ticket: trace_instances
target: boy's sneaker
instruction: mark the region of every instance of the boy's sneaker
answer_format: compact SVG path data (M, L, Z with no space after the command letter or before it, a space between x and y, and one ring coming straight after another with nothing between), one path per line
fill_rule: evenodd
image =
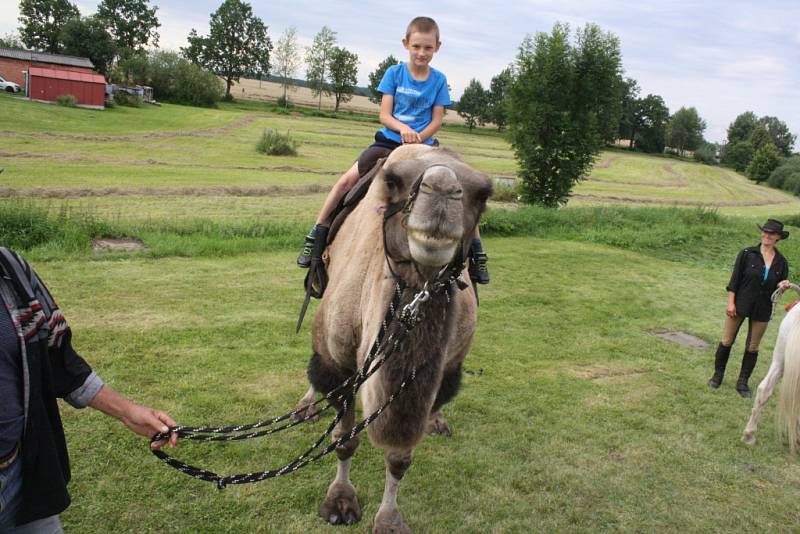
M473 282L484 285L489 283L490 279L488 269L488 257L485 253L481 252L479 253L474 253L470 256L469 269L468 269L470 278Z
M311 258L313 251L316 235L316 224L305 237L303 247L301 252L297 259L297 265L302 268L309 268L311 263Z

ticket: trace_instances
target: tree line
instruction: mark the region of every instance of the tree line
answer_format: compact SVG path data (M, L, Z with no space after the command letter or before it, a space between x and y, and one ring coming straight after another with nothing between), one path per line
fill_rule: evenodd
M623 138L631 150L662 154L668 147L682 157L691 153L698 162L727 165L757 181L765 181L790 158L795 139L784 122L773 116L758 117L752 112L741 113L729 127L727 142L721 146L704 140L706 125L695 107L682 107L671 114L662 97L653 93L643 96L636 80L624 76L618 37L592 23L573 31L568 24L556 23L551 31L525 36L514 62L492 78L486 90L477 79L472 79L454 108L470 128L490 124L505 132L520 163L520 198L527 202L555 207L566 202L575 184L584 179L602 148ZM306 82L318 99L319 110L323 94L334 97L335 109L352 98L356 88L358 56L336 44L336 32L325 25L302 54L295 28L288 28L273 45L266 26L245 1L225 0L210 17L208 35L201 35L193 28L181 53L158 51L158 11L145 0L101 0L95 14L84 17L70 0L20 0L20 39L27 48L89 57L101 72L117 80L151 85L159 98L209 106L220 97L231 98L231 86L245 76L260 79L271 74L282 80L284 105L289 105L288 90L304 61ZM399 61L390 54L369 76L370 99L377 104L382 96L376 89L386 70ZM217 78L224 80L224 91Z

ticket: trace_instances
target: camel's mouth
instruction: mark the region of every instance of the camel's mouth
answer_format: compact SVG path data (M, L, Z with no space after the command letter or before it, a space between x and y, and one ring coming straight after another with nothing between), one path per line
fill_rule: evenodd
M425 266L434 267L439 267L448 264L454 256L459 244L457 239L442 237L436 237L424 232L408 228L408 240L409 248L412 258L418 263Z

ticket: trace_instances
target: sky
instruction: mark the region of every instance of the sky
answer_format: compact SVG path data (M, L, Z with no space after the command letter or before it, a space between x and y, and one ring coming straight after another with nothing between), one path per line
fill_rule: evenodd
M359 55L359 85L368 85L368 75L389 53L402 60L409 58L401 43L408 22L418 14L433 17L440 26L442 46L431 64L446 74L455 100L474 77L487 88L492 78L514 61L524 36L550 31L555 22L567 22L575 29L591 21L620 39L624 76L637 80L642 95L659 94L673 113L681 107L695 107L707 124L706 140L724 142L728 125L741 113L751 110L759 116L778 116L800 139L800 0L617 1L523 0L496 3L471 0L408 1L394 2L367 0L351 1L286 0L279 2L252 1L253 12L263 20L274 43L287 28L296 27L299 44L306 47L325 24L337 33L337 44ZM186 37L192 28L207 35L209 15L218 8L222 0L149 0L158 8L160 48L175 49L186 45ZM0 0L0 34L17 31L18 0ZM75 1L84 16L95 12L97 1ZM305 65L296 76L305 78Z

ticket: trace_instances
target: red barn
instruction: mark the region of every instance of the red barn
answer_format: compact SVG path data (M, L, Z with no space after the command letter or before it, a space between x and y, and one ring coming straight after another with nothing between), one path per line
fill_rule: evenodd
M29 72L29 97L33 100L52 102L56 101L57 97L63 95L70 95L74 96L79 106L100 109L104 109L104 104L106 81L102 75L93 73L77 72L48 68L30 67Z
M27 88L26 73L31 67L52 68L63 70L79 72L94 73L94 66L88 58L45 53L18 49L0 47L0 74L6 80L15 82L23 88Z

